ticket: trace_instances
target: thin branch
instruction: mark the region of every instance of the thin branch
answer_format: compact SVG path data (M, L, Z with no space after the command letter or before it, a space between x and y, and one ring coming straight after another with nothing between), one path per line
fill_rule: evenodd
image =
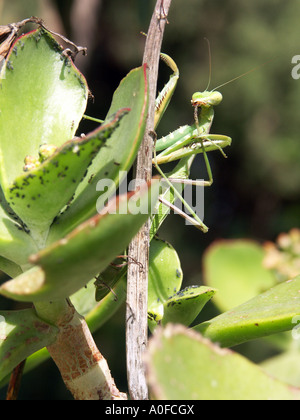
M145 375L143 356L148 340L147 333L148 329L147 322L147 313L149 249L149 222L147 222L130 244L128 253L130 258L139 262L143 267L143 271L135 264L129 264L128 268L127 285L126 341L127 353L127 372L129 392L132 400L143 400L148 399L148 390ZM157 89L157 83L160 54L164 31L167 21L167 17L172 0L157 0L147 37L143 61L148 64L149 98L149 108L144 139L138 154L135 169L135 179L148 182L152 176L152 155L155 107L155 101Z

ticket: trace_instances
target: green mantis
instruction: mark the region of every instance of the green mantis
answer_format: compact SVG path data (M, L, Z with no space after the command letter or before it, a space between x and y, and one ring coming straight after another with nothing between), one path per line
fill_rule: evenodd
M191 103L194 108L194 117L195 123L190 126L187 125L180 128L155 142L153 163L159 173L168 185L168 190L170 190L167 194L170 198L170 191L173 198L177 197L189 212L191 217L185 214L174 207L173 203L160 196L160 200L162 204L176 210L191 223L204 232L208 231L207 227L199 218L183 198L180 191L173 185L177 183L204 186L211 186L213 182L213 178L211 169L207 155L208 151L219 149L226 158L223 148L231 145L231 138L221 135L209 134L210 129L213 121L214 113L213 107L219 104L222 100L222 96L219 92L206 90L203 92L198 92L193 95ZM173 71L169 81L164 88L158 97L156 103L155 128L157 127L171 99L176 87L179 77L179 71L176 64L172 58L165 54L161 54L161 58ZM203 153L209 180L193 181L189 179L189 170L196 154ZM179 160L179 162L174 171L166 176L159 165ZM160 224L165 216L162 214L158 216L161 220L155 222L155 225Z
M209 134L214 115L213 107L221 102L223 96L219 93L206 91L201 93L195 93L191 101L194 108L194 124L181 127L167 136L155 141L153 164L165 182L164 188L160 196L160 201L155 208L151 219L150 232L150 241L154 238L159 228L169 213L170 208L175 211L195 226L205 232L209 231L207 227L184 200L182 194L184 184L210 186L213 181L212 173L207 156L207 152L220 149L223 153L223 148L231 144L231 139L226 136ZM157 127L174 93L179 77L179 70L174 60L165 54L161 54L161 58L173 71L169 81L156 99L155 128ZM199 153L203 153L208 174L208 181L194 181L189 179L190 169L195 157ZM112 288L126 273L125 269L112 275L107 271L108 278L114 280L105 281L105 275L98 278L97 285L97 301L101 300L107 293L107 284ZM170 173L166 174L160 169L161 164L178 161L175 167ZM176 198L180 199L185 208L191 215L191 217L173 205ZM87 119L96 120L87 116L83 117Z
M152 220L151 233L151 238L153 237L162 223L170 209L174 210L196 227L205 232L209 231L207 227L182 196L183 187L181 186L186 184L205 187L213 184L213 178L211 169L207 155L208 151L219 150L226 157L223 148L231 145L231 138L223 135L209 134L214 116L214 111L213 107L219 104L222 100L222 94L216 91L210 91L206 90L203 92L197 92L193 95L191 103L194 108L194 124L181 127L168 135L155 141L153 164L167 185L167 187L160 196L161 208L157 208ZM174 60L166 54L161 53L161 58L173 71L169 81L160 93L156 101L155 121L154 126L156 129L170 102L177 85L179 77L179 70ZM189 179L190 168L196 155L200 153L203 154L208 176L208 180L200 180L194 181ZM175 161L179 161L177 165L173 171L167 175L161 170L160 165ZM180 200L190 215L188 215L173 204L176 198ZM102 123L102 121L85 115L83 118ZM181 184L176 186L173 184Z

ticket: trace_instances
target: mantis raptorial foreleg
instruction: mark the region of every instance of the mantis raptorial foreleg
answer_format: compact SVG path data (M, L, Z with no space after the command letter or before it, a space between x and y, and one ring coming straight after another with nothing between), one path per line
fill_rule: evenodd
M179 77L179 70L175 62L172 58L165 54L161 53L160 56L162 61L163 61L170 67L173 72L168 83L165 86L158 96L156 100L155 118L154 123L154 128L156 129L169 104L177 85Z

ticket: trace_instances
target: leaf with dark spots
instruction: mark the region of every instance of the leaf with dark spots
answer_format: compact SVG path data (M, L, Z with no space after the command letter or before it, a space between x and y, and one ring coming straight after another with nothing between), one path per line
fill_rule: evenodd
M6 273L10 275L18 272L17 266L15 268L13 262L18 266L22 266L28 264L28 258L31 253L36 251L36 245L32 239L28 234L28 227L19 219L8 205L3 196L1 196L1 189L0 192L1 201L0 212L0 255L4 261L4 266L0 265L1 269ZM9 263L6 263L8 259Z
M112 181L111 185L105 193L105 199L109 199L114 190L123 179L125 175L130 169L134 161L144 134L148 105L148 87L146 66L144 66L133 70L124 78L114 95L111 107L108 113L108 116L116 112L119 108L128 107L132 110L128 116L121 121L119 129L115 131L109 140L106 147L101 148L99 152L88 169L87 175L77 190L71 207L68 214L63 214L59 219L59 224L54 224L51 228L48 242L50 243L65 235L85 220L95 214L95 203L99 197L99 193L95 187L99 181L105 178ZM93 176L93 182L90 181Z
M22 361L32 354L48 345L52 344L55 340L58 333L58 328L46 323L39 318L38 317L34 309L25 309L27 310L13 311L0 311L0 381L7 375Z
M51 157L47 159L38 167L29 172L15 179L14 183L9 190L10 206L23 222L31 229L47 232L51 224L60 211L70 200L73 196L78 185L85 175L88 167L97 153L118 125L120 121L129 111L127 108L119 111L114 115L102 126L84 138L75 138L67 142L57 150Z
M84 78L69 59L62 54L63 50L50 33L41 28L18 38L14 44L0 73L1 94L0 99L0 181L5 192L13 183L15 178L22 174L24 159L27 155L32 156L37 155L40 144L50 144L59 147L74 136L86 107L88 89Z
M191 286L182 290L171 297L164 303L164 311L163 326L170 322L175 323L180 323L189 326L195 319L199 314L206 304L212 299L216 292L216 289L209 288L204 286Z
M70 296L85 285L94 277L106 269L110 262L125 249L129 243L149 217L157 202L159 191L159 179L154 179L151 183L142 185L139 191L121 196L116 200L111 200L104 211L83 223L64 238L50 245L30 258L30 262L36 266L17 277L3 284L0 288L0 293L10 298L22 301L47 301L58 300ZM133 203L138 203L140 211L131 211Z

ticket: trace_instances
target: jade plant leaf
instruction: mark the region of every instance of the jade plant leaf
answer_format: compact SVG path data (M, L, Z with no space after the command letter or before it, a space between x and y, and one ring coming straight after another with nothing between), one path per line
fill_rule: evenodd
M153 238L150 245L149 266L148 306L148 317L150 322L155 321L154 325L162 319L164 315L164 302L165 302L180 289L182 283L183 275L178 255L174 248L168 243L157 238Z
M263 362L260 366L263 370L273 377L278 379L286 383L300 388L300 365L299 361L300 353L300 349L295 347L295 348L274 357Z
M24 227L14 220L7 215L2 206L0 206L0 256L20 266L24 266L28 265L28 258L30 254L37 252L37 248L36 245L30 236L25 232Z
M27 310L11 311L0 311L0 381L8 374L22 361L32 354L46 346L52 344L55 340L58 333L58 328L46 323L39 318L38 317L33 309L25 309Z
M62 53L63 49L48 32L41 28L19 38L13 46L1 71L0 118L0 181L7 199L9 194L8 189L13 183L15 179L23 173L25 155L36 156L41 144L48 144L59 146L73 138L86 107L88 92L86 81L67 56Z
M95 298L97 302L100 302L121 280L126 278L127 272L127 267L123 266L124 267L117 267L119 259L118 257L114 262L110 265L98 276L94 282L95 292Z
M13 262L2 257L0 257L0 271L1 271L11 277L15 277L21 274L22 272L22 268Z
M103 212L86 221L64 238L54 243L30 258L30 262L36 266L18 277L3 284L0 288L0 293L10 298L22 301L33 301L54 300L68 297L84 286L92 278L105 269L113 259L125 249L132 238L146 221L157 202L159 190L159 179L154 179L149 185L145 184L136 192L121 196L116 200L111 200Z
M295 326L294 320L300 316L300 275L297 278L284 282L232 310L225 313L199 325L193 328L212 341L219 343L221 347L231 347L247 341L271 335L277 333L292 330Z
M120 109L129 107L132 111L122 121L119 128L113 133L105 147L101 149L88 169L87 175L78 188L71 206L67 214L63 214L51 228L48 244L68 233L83 221L95 214L95 202L99 203L100 199L103 204L116 189L124 178L131 167L134 161L141 142L143 138L148 107L148 88L146 66L144 66L133 70L123 79L115 93L108 114L107 118L116 112ZM109 181L109 184L97 185L101 180Z
M62 208L72 199L78 185L85 175L88 167L101 147L105 145L106 141L118 125L123 116L127 114L129 110L121 110L114 115L104 124L84 138L75 138L66 142L58 149L38 167L27 172L15 179L12 188L10 186L9 203L12 208L19 216L29 229L33 229L32 235L38 244L42 242L40 246L43 247L48 233L49 227Z
M173 296L168 299L164 304L164 316L162 321L162 325L166 325L168 323L179 323L188 326L192 323L199 314L206 304L212 299L217 290L203 286L190 286L178 292Z
M204 283L209 286L218 290L213 302L223 311L227 311L267 290L276 284L276 279L270 271L263 267L264 250L259 244L248 240L231 240L229 241L218 241L208 248L204 256L203 262L204 272Z
M177 323L181 323L187 326L191 324L209 300L213 297L215 290L207 287L190 286L180 291L182 283L183 276L179 258L177 253L173 247L167 242L153 237L150 247L149 270L148 305L148 324L151 331L156 327L158 323L164 325L170 322Z
M81 289L75 294L71 296L71 300L77 311L83 316L84 316L91 332L95 332L109 319L110 319L123 304L126 298L126 283L125 278L121 281L99 302L95 302L95 288L94 284L95 280L93 279L88 283L87 287Z
M16 215L21 226L26 228L27 232L32 229L31 235L37 242L39 246L43 245L44 238L40 238L42 232L46 235L50 225L58 212L61 202L57 197L67 200L63 205L67 203L76 189L76 185L65 175L67 164L60 170L60 185L69 183L70 188L63 188L65 194L59 194L53 201L53 193L45 193L45 184L51 185L57 191L57 183L53 184L54 179L53 172L59 168L52 166L50 161L46 163L38 170L32 172L32 162L40 163L42 157L39 153L41 146L54 149L62 145L73 137L86 107L88 92L88 88L85 79L75 67L69 57L63 53L63 49L45 29L41 28L19 38L11 48L0 74L0 174L1 192L5 198L1 204L9 208ZM24 170L30 170L25 175Z
M216 345L205 339L201 335L182 326L170 324L164 329L160 328L155 331L154 337L150 340L146 362L148 381L152 398L159 400L282 400L300 400L300 389L289 386L267 375L260 368L243 357L227 349L221 349Z

